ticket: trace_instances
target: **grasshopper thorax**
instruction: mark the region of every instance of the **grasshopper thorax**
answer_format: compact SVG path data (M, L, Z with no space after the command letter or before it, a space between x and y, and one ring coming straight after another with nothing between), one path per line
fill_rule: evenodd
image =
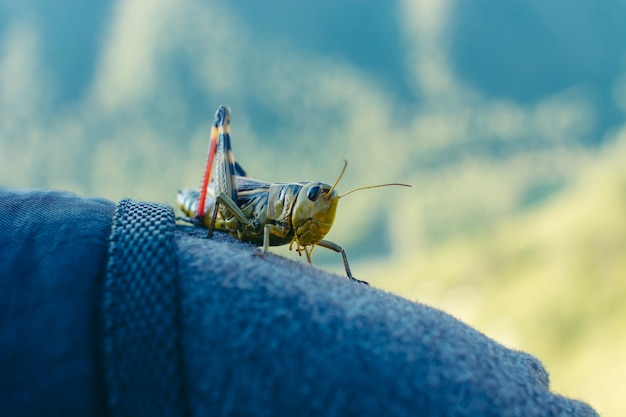
M337 207L339 196L335 188L328 184L317 182L304 183L298 194L292 212L291 220L294 232L294 241L300 246L314 245L321 241L329 231L333 224Z

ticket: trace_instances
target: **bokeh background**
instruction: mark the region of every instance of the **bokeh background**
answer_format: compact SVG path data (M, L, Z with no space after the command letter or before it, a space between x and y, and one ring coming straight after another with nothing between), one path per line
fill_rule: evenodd
M176 189L200 183L212 117L218 104L232 107L233 145L236 157L252 176L270 181L335 180L345 158L350 162L339 191L382 182L406 182L414 187L361 191L342 200L330 238L346 247L356 275L381 288L447 311L507 346L537 355L550 371L553 390L589 402L605 416L625 416L626 344L626 1L616 0L319 0L313 1L91 0L0 0L0 185L55 188L117 200L126 197L174 204ZM333 253L317 249L313 261L341 274L341 260Z

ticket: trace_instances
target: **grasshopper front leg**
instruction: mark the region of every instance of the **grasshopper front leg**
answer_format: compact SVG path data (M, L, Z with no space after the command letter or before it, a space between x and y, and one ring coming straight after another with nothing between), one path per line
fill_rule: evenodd
M365 281L359 280L352 275L349 265L346 253L342 246L334 242L326 240L322 240L316 244L320 246L334 251L341 254L343 259L344 265L345 270L348 278L350 279L366 285L370 285Z

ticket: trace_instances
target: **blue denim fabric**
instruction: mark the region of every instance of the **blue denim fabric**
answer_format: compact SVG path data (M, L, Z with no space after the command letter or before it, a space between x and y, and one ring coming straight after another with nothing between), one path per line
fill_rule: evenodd
M72 415L78 416L95 415L104 410L104 400L98 366L98 310L100 283L104 273L111 222L115 204L101 199L86 199L67 192L47 191L8 190L0 188L0 414L7 416Z
M184 335L189 335L183 348L188 369L187 386L193 415L316 416L537 416L596 416L588 405L549 392L549 376L540 362L531 355L508 349L454 318L438 310L319 270L306 264L273 255L258 257L258 249L219 235L210 240L180 234L178 241L180 256L179 273L182 278Z
M313 267L273 255L258 257L258 249L217 233L212 240L203 239L206 233L189 227L180 227L166 239L174 239L178 268L180 347L184 358L177 368L184 380L184 413L195 416L216 415L297 416L596 416L588 405L550 393L547 374L538 360L527 354L510 350L441 311L321 271ZM148 404L156 399L139 397L143 391L117 392L116 402L106 397L114 390L104 385L106 370L101 356L104 330L100 316L107 289L103 284L114 204L105 200L80 198L72 194L52 191L0 190L0 414L8 416L33 415L120 415L106 404ZM134 316L125 316L121 305L118 320L132 321Z

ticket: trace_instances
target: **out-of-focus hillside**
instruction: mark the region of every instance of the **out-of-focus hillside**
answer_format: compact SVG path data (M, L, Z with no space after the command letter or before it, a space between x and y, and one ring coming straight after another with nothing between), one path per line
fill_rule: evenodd
M626 151L626 135L622 135L622 141L599 155L594 165L577 183L554 198L518 215L507 218L489 231L444 244L382 266L358 264L354 267L363 279L369 279L375 285L448 311L505 344L537 355L550 371L553 390L591 402L602 415L624 415L623 386L626 364L623 359L626 348L626 240L626 166L622 163Z

